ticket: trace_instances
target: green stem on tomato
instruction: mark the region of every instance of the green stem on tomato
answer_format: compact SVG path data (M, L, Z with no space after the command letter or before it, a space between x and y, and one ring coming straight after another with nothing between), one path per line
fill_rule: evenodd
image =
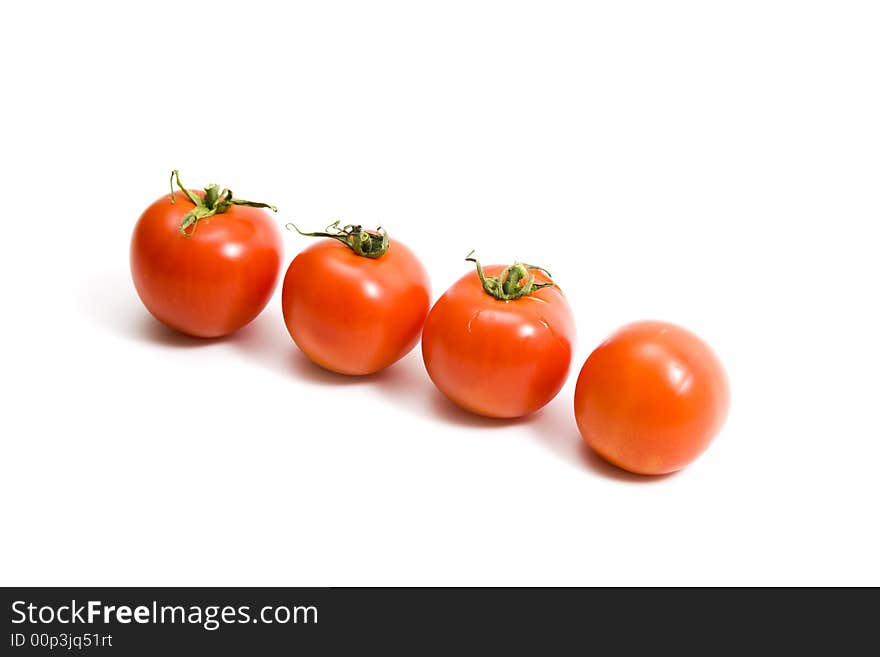
M551 277L550 273L542 267L516 262L508 266L496 277L486 277L481 264L473 255L472 250L464 260L475 263L478 275L484 291L498 300L511 301L527 296L542 288L554 286L554 282L536 283L531 271L537 270Z
M359 225L347 225L340 227L340 221L338 220L326 227L325 231L309 232L303 232L294 224L290 223L285 226L288 230L292 229L301 235L312 237L325 237L337 240L349 248L358 255L366 258L375 259L382 257L387 251L390 245L388 234L381 226L374 231L365 230Z
M214 215L224 213L233 205L240 205L259 208L265 208L277 212L277 207L265 203L248 201L234 198L232 191L226 188L222 189L216 184L211 184L205 187L205 196L201 198L186 187L181 183L178 170L172 170L170 182L171 190L171 203L176 203L174 182L195 207L183 216L179 229L180 233L185 237L192 237L200 220Z

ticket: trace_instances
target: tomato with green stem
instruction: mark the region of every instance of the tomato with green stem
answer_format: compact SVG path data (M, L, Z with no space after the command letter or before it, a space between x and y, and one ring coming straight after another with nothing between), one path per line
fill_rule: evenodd
M307 357L323 368L345 375L368 375L388 367L411 351L418 341L430 304L430 284L427 272L415 254L399 240L391 240L382 227L372 232L355 225L340 226L338 220L321 232L304 233L292 224L287 225L306 237L325 237L299 253L289 266L282 287L282 309L286 325L293 340Z
M538 410L554 398L564 384L570 365L575 335L574 319L566 299L547 271L542 268L517 262L509 266L497 265L484 267L470 253L466 260L475 263L475 270L463 276L438 300L428 315L422 337L423 359L430 378L443 394L462 408L480 415L498 418L512 418L524 416Z
M584 441L603 458L616 466L638 474L653 475L669 473L681 469L700 455L723 426L729 407L729 388L724 368L710 347L694 334L676 325L657 321L641 321L624 326L602 343L587 359L578 377L574 401L576 420Z
M280 230L263 209L276 209L268 204L235 199L230 190L211 184L202 192L183 187L176 169L171 176L171 193L158 199L145 210L135 225L130 246L130 267L137 293L150 313L169 327L194 337L213 338L230 334L252 321L264 308L277 285L283 252ZM186 201L179 201L174 187L175 181Z

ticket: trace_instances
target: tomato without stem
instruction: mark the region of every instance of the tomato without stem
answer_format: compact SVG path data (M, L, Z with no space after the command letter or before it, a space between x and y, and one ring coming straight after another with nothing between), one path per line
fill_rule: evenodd
M720 430L728 413L729 399L728 382L722 365L708 345L689 331L669 323L654 321L642 321L625 326L612 335L589 356L579 375L575 393L574 407L578 427L585 442L607 461L631 472L649 475L663 474L681 469L700 455Z
M568 303L560 290L543 270L519 264L481 267L477 262L478 270L467 274L454 284L435 304L427 318L422 338L422 349L425 366L432 381L449 399L466 410L489 417L512 418L530 414L547 404L561 389L569 370L575 333L574 322Z
M252 321L263 309L274 291L280 271L283 248L279 229L262 208L272 206L233 199L231 193L212 184L203 192L184 189L177 177L180 190L160 198L146 209L135 226L130 246L130 266L136 290L147 309L159 320L170 327L192 336L210 338L230 334Z
M282 309L287 328L296 345L315 363L328 370L347 375L367 375L386 368L410 352L417 342L430 305L430 284L427 272L412 251L399 241L390 242L383 231L366 231L357 226L338 227L338 222L321 233L302 233L306 235L327 237L300 252L288 267L282 290Z

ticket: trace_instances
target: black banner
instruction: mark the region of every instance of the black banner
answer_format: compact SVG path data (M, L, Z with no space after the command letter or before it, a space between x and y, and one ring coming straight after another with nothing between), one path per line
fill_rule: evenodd
M730 647L762 652L771 647L787 650L798 644L817 648L824 645L838 653L846 645L866 647L877 643L869 631L877 610L876 590L808 589L416 589L224 588L7 588L2 590L4 629L2 654L176 655L203 654L333 654L381 650L413 655L436 649L466 653L481 650L494 654L504 647L550 655L576 648L628 653L638 647L655 650L692 649L705 655Z

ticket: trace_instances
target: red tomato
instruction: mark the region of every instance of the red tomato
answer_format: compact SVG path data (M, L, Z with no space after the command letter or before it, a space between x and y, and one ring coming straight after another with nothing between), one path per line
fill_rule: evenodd
M527 415L546 405L561 389L569 370L575 333L573 317L565 297L544 271L518 264L507 267L496 265L483 268L477 263L478 270L464 275L437 301L427 318L422 337L422 352L428 374L437 387L451 400L466 410L489 417L512 418Z
M359 226L338 227L338 222L323 233L303 233L307 235L332 237L315 243L297 255L287 270L282 289L282 310L289 333L299 348L316 364L334 372L350 375L362 375L374 373L389 366L411 351L417 342L430 305L430 283L427 272L412 251L399 241L390 242L384 232L363 231Z
M249 323L262 311L274 291L280 271L283 247L279 228L261 208L272 206L233 199L230 192L211 185L203 192L185 190L177 177L181 191L161 197L146 209L136 224L131 242L130 261L134 284L143 303L156 318L170 327L192 336L210 338L229 334Z
M574 407L578 426L585 442L607 461L631 472L649 475L663 474L679 470L699 456L722 427L728 411L729 393L726 375L718 358L701 339L681 327L659 321L642 321L625 326L612 335L589 356L579 375L575 394Z

